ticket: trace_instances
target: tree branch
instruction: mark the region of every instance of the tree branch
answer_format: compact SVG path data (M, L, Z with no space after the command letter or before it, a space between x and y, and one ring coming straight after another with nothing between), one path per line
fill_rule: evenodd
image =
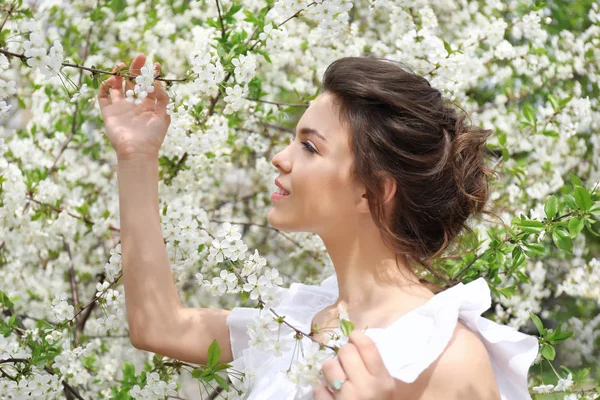
M222 17L221 12L219 1L220 0L215 0L221 25L222 38L225 39L225 34L226 34L224 22Z
M14 10L14 7L15 3L13 2L9 8L1 24L0 25L0 32L1 32L5 25L8 19L11 15Z
M90 72L94 75L96 74L111 75L113 76L118 75L128 79L134 80L137 76L131 75L122 74L118 72L107 71L95 68L86 67L82 65L67 62L63 62L61 67L69 67L76 68ZM0 49L0 54L4 54L8 57L13 57L21 59L24 62L26 62L28 58L23 54L19 54L8 51L4 49ZM186 82L189 78L189 77L177 79L169 79L158 77L154 77L155 80L169 83L176 82Z
M65 208L58 207L45 203L39 201L34 199L28 195L27 195L26 199L38 204L49 208L58 213L65 211ZM81 220L89 224L95 225L94 224L96 223L84 217L76 215L71 213L67 211L66 213L70 216ZM108 228L109 230L117 232L120 232L120 229L111 225Z

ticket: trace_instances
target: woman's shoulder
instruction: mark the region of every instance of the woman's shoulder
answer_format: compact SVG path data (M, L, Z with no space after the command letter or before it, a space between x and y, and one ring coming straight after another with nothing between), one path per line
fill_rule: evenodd
M366 334L371 337L378 347L385 365L393 377L407 384L428 382L429 390L443 390L445 399L449 384L457 393L467 391L461 395L456 398L494 398L492 393L486 396L471 396L467 390L486 390L487 382L496 382L503 399L530 399L527 388L527 373L538 352L537 338L522 333L513 328L493 322L481 315L491 307L491 293L486 281L482 278L466 284L460 284L437 294L423 305L406 314L386 329L366 330ZM477 376L477 388L473 386L473 376ZM486 380L483 371L490 377L490 369L492 376Z
M450 340L443 352L430 366L421 373L415 382L408 384L396 379L398 392L409 398L418 392L420 399L438 399L442 398L450 400L467 399L496 400L500 399L500 394L490 359L485 346L481 339L472 331L459 321Z

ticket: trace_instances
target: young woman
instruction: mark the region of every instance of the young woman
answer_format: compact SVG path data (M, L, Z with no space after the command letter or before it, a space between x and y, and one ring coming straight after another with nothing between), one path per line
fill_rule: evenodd
M418 277L466 226L467 217L484 211L489 192L488 179L491 171L484 166L485 142L490 132L465 125L464 115L457 113L427 81L394 62L370 57L343 58L331 64L324 75L322 91L298 122L294 140L271 160L280 173L275 183L283 194L275 194L267 218L272 227L287 231L307 231L320 235L334 264L336 274L317 286L292 283L278 309L294 327L311 332L312 340L327 343L326 330L339 332L337 306L344 308L356 327L336 356L321 365L326 384L304 393L281 371L289 366L290 357L276 357L249 347L246 324L259 314L257 309L238 307L232 310L183 308L173 282L161 231L158 201L158 153L171 120L165 109L169 100L160 83L139 106L126 102L124 92L134 86L117 75L104 82L98 96L108 136L117 153L123 271L130 338L135 347L190 362L206 363L208 345L216 338L222 350L222 360L249 371L250 399L496 399L517 400L529 398L526 373L537 354L537 339L480 317L490 306L490 290L482 279L436 293ZM138 75L146 59L142 53L134 59L129 71ZM310 346L311 337L301 340Z

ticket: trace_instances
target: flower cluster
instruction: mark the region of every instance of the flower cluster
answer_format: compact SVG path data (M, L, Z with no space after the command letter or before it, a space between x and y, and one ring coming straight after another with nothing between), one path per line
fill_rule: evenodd
M74 315L74 307L67 302L68 296L66 292L62 292L57 295L51 302L52 306L52 310L56 319L61 322L71 319Z
M566 378L559 378L558 383L555 385L550 384L537 386L533 387L533 391L537 393L565 392L571 389L573 385L573 378L570 372Z
M149 93L153 93L155 89L154 84L154 73L152 69L146 66L141 68L140 73L135 79L136 84L133 90L132 89L126 90L125 95L126 95L125 100L129 103L137 104L141 104L143 100L147 97Z
M59 74L64 58L63 47L60 41L55 40L49 52L46 54L45 39L42 32L38 27L36 21L30 21L24 26L30 31L29 36L29 40L23 41L24 56L27 57L27 64L33 68L38 68L47 79L57 76Z
M159 373L151 372L146 375L146 384L142 389L138 384L134 385L130 392L131 397L137 400L156 400L163 399L168 396L177 396L177 385L173 382L166 382L160 379Z
M219 57L208 52L194 57L191 59L192 70L197 76L194 82L194 89L198 91L200 95L211 96L215 96L218 91L218 85L224 80L225 74L224 68L221 64Z

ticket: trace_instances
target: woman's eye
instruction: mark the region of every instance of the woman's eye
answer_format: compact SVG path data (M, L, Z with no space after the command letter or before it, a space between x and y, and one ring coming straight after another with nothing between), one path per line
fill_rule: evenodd
M311 143L304 141L306 142L301 142L301 143L307 151L311 152L312 153L317 153L316 149L311 145L309 144Z

